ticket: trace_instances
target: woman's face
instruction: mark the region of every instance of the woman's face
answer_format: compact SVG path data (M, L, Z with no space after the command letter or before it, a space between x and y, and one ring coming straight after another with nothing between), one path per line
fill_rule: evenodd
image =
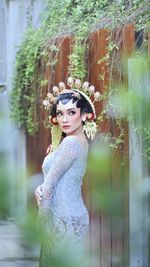
M67 135L75 135L81 133L83 128L82 123L81 113L80 108L77 108L76 106L76 102L74 103L72 102L72 98L68 103L64 104L62 104L60 100L58 104L57 105L56 111L57 119L58 123L62 131Z

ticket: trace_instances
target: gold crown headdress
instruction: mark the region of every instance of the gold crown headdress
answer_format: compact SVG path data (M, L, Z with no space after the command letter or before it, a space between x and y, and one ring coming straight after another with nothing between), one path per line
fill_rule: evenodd
M60 82L58 87L54 86L52 89L52 93L48 92L46 98L43 102L45 109L51 110L51 109L56 102L60 94L71 93L73 93L73 96L80 99L82 95L87 101L90 105L92 110L92 113L88 113L87 115L87 119L84 123L83 128L83 130L86 134L87 138L93 140L95 136L97 130L95 121L96 117L96 113L94 105L95 102L101 100L101 94L97 91L96 93L95 88L93 85L89 85L89 82L86 81L82 84L81 80L79 79L74 80L72 77L69 77L67 81L67 85L69 86L69 89L66 89L64 82ZM50 115L50 121L52 128L52 138L53 148L57 147L60 141L60 136L62 136L62 131L61 133L60 129L57 124L57 118L55 117L51 117ZM92 95L92 100L91 98Z

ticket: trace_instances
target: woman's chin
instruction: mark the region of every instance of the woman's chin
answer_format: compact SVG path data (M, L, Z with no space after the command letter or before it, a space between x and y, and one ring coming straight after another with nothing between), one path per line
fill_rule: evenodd
M68 130L64 131L63 129L63 132L67 135L69 135L73 132L71 131L66 131Z
M67 134L65 135L70 135L74 133L75 132L70 129L63 129L63 131L62 129L63 133Z
M71 131L72 130L68 129L61 128L61 129L63 133L68 135Z

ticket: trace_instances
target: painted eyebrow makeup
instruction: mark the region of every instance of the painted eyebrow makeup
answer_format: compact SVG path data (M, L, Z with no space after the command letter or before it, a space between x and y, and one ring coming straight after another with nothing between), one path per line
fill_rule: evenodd
M71 110L76 111L76 109L74 108L70 108L66 110L69 111L73 111ZM58 109L57 112L61 112L63 111Z

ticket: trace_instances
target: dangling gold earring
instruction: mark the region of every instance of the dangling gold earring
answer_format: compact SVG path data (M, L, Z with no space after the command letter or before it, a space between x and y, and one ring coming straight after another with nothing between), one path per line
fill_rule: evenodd
M52 146L52 150L55 150L57 148L61 141L62 136L62 132L58 124L57 119L55 116L50 117L52 116L49 117L50 122L52 125L51 132Z
M61 141L62 136L62 132L59 126L60 125L55 125L53 126L52 127L51 131L52 143L52 147L54 151L56 148L57 148Z
M90 115L86 118L88 119L85 119L85 122L83 126L83 133L84 131L86 135L88 139L89 139L93 140L95 136L97 131L97 127L95 121L93 119L93 115L91 114L87 114Z

